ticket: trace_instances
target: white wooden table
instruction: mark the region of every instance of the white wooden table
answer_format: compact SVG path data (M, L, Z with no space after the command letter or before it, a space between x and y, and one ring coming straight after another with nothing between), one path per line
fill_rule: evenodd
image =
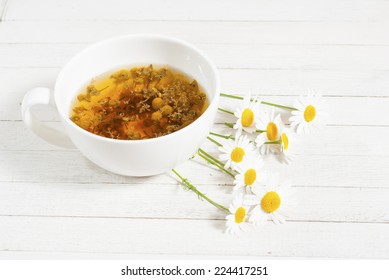
M23 0L0 0L0 258L210 258L216 257L389 258L389 0L337 0L315 1L310 0L194 1L173 0L169 1ZM287 224L278 227L270 223L237 237L224 234L225 214L183 189L170 173L147 178L129 178L112 174L97 167L75 150L64 150L45 143L26 129L21 120L20 103L25 91L37 86L52 87L61 68L71 57L86 46L105 38L126 34L144 32L171 35L191 42L206 52L219 68L224 92L242 94L249 90L262 94L263 100L292 105L294 98L311 90L320 91L329 103L330 123L321 133L304 138L301 152L293 164L281 167L284 176L292 179L299 203ZM196 158L176 168L202 191L220 203L228 205L231 199L231 179ZM56 122L56 115L42 111L39 115L48 122ZM214 130L223 131L223 115L219 114ZM211 152L216 151L209 142L204 147Z

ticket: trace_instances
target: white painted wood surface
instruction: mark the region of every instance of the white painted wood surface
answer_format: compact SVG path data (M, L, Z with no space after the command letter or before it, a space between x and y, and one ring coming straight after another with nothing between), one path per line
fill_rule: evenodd
M203 258L226 257L358 258L389 258L389 2L380 0L333 0L321 1L303 0L209 1L151 0L147 1L37 0L0 0L0 224L0 258ZM250 233L236 237L223 234L224 213L184 191L170 173L148 178L128 178L109 173L95 166L74 150L63 150L43 142L26 129L21 121L20 102L26 91L35 86L53 86L60 69L72 56L91 43L113 36L140 32L155 32L178 37L193 43L209 55L219 68L224 92L243 94L248 91L261 94L264 100L291 104L296 96L313 90L321 92L329 103L330 123L322 132L302 138L297 160L290 165L281 167L282 176L292 179L299 202L286 225L276 226L270 223ZM219 202L227 205L231 199L231 179L196 158L176 167L202 191ZM55 113L37 109L40 117L53 125L57 125ZM229 118L219 113L213 131L228 132L221 123ZM222 99L222 107L233 108L235 101ZM215 154L217 149L210 143L205 143L204 148Z

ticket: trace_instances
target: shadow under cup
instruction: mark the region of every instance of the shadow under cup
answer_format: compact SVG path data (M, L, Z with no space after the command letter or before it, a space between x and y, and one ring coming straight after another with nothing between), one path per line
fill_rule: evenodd
M105 169L118 174L132 176L148 176L162 173L169 170L193 155L206 137L213 123L217 110L217 106L220 89L219 77L216 67L201 51L187 43L173 38L155 35L130 35L111 39L96 44L84 50L74 57L62 70L57 79L54 94L54 101L67 133L76 147L91 161ZM107 72L125 68L152 64L158 66L169 66L184 73L198 81L207 95L209 105L205 112L195 121L186 127L169 135L145 140L116 140L95 135L79 127L69 119L72 107L78 93L95 77Z

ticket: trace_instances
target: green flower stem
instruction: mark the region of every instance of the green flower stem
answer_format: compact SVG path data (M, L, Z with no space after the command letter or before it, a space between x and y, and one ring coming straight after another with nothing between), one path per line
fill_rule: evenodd
M233 115L235 114L232 112L219 107L218 110L223 112L226 113Z
M182 184L197 195L216 207L220 209L225 211L230 212L228 208L222 205L217 203L209 198L204 194L202 193L193 185L185 178L180 175L175 169L172 169L172 172L180 179Z
M218 146L220 147L224 146L222 144L212 138L208 136L207 139L209 140Z
M233 123L228 123L226 122L223 124L230 128L233 128L234 124L233 126Z
M289 110L297 110L296 108L282 105L268 102L262 101L261 100L261 104L262 104L279 108ZM243 100L244 98L240 96L233 95L224 93L220 93L220 96L236 99ZM253 100L252 98L251 101Z
M231 172L224 168L224 166L219 164L215 161L210 158L209 158L203 154L199 152L197 152L197 154L209 163L215 166L232 177L233 178L235 178L235 175L231 173Z
M225 122L224 125L226 125L228 127L233 128L234 124L233 123L229 123ZM256 130L256 132L261 133L266 132L266 130Z
M220 96L227 97L229 98L242 100L245 99L241 96L238 96L224 93L220 93Z
M293 107L286 106L273 103L262 101L261 100L261 104L267 105L283 109L295 111L295 110L299 110Z
M226 135L228 136L219 134L218 133L210 132L211 135L219 137L226 139L230 139L235 140L235 138L231 135Z
M226 169L225 169L223 165L220 165L216 159L211 156L209 157L199 151L197 154L209 163L217 167L224 172L229 175L233 178L235 178L235 175Z
M276 141L265 142L264 144L281 144L282 142L281 138L280 140Z
M199 152L203 154L203 155L217 163L222 166L224 166L224 163L220 161L208 153L203 150L204 149L199 148L198 151Z

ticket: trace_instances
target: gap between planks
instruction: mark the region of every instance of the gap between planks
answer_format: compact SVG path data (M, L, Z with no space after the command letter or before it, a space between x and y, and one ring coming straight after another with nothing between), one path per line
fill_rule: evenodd
M128 185L126 186L135 185L143 185L146 184L142 182L136 183L138 182L123 182L103 181L95 182L89 181L91 182L79 181L67 181L66 184L85 185L106 185L117 186L124 185L122 186ZM309 188L313 188L318 189L322 188L327 189L363 189L367 190L378 189L387 190L387 187L379 186L368 186L370 187L362 186L346 186L338 185L334 186L328 185L329 186L321 185L310 185ZM196 186L200 188L203 187L207 187L211 185L217 187L231 187L235 185L232 183L212 183L208 184L202 183L196 183ZM10 181L0 181L0 185L4 183L11 184L15 183L16 184L24 183L33 184L41 184L41 181L21 181L14 180ZM180 181L172 177L173 182L159 182L158 185L165 186L170 186L174 184L178 185L179 187L183 187ZM307 188L307 186L301 185L292 185L292 188ZM59 184L64 184L59 182L44 182L52 185ZM155 176L165 175L169 175L166 173ZM219 171L213 169L209 171Z
M225 221L225 218L185 218L163 217L149 217L145 216L139 217L133 217L127 216L129 217L105 216L89 216L55 215L6 215L0 214L0 217L6 217L13 218L11 217L24 218L43 218L54 219L58 218L71 219L112 219L135 220L164 220L195 221ZM285 221L289 224L290 223L323 223L346 224L389 224L389 221L356 221L338 220L340 221L334 220L316 220L312 219L308 220L303 220L305 219L299 220L288 219ZM273 224L272 220L268 220L264 227L267 224Z

